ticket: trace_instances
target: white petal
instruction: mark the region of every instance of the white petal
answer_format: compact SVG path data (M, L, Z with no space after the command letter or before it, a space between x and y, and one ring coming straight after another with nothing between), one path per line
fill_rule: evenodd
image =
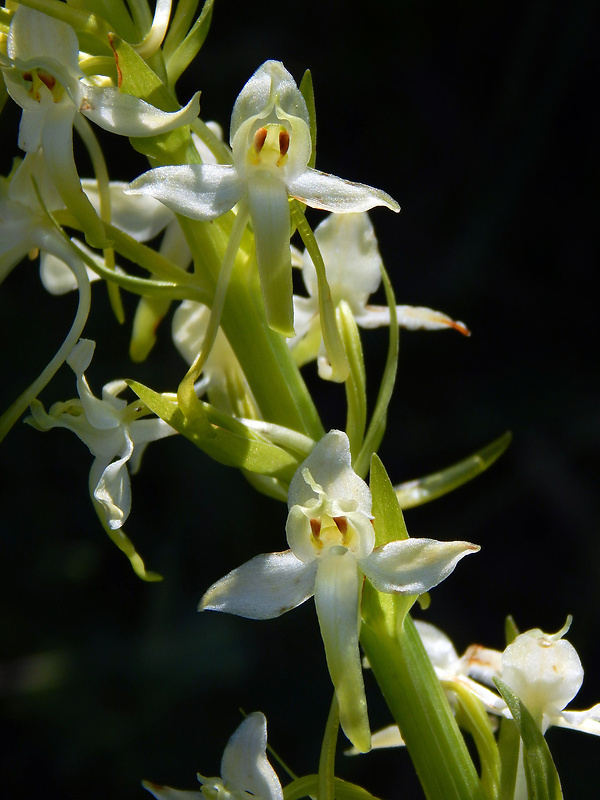
M205 142L192 130L192 139L203 164L217 164L218 162L216 157ZM217 122L211 121L206 121L206 127L222 142L223 140L223 129Z
M72 69L78 69L79 46L76 33L71 26L53 17L22 5L18 5L12 19L7 40L7 53L9 58L24 60L44 58L51 58Z
M246 717L231 737L224 751L221 766L221 775L228 791L239 790L250 793L261 800L282 800L283 792L279 779L266 757L267 737L266 719L261 712L253 712Z
M151 136L167 132L192 123L199 113L199 92L195 94L186 106L175 112L165 112L134 96L122 93L117 88L89 86L80 82L78 89L73 98L78 106L78 110L101 128L122 135L134 137Z
M135 420L129 424L128 428L129 434L134 445L134 450L131 456L129 464L129 470L132 475L139 470L143 453L147 444L154 441L174 435L177 433L170 425L161 419L153 418Z
M269 326L286 336L293 336L292 274L290 244L290 214L287 190L278 176L267 170L256 171L248 182L248 201L255 238L256 255L267 319Z
M321 485L328 497L333 500L356 500L357 510L370 517L371 512L371 493L366 483L352 470L349 440L345 433L338 430L332 430L319 441L309 456L300 466L292 478L288 496L288 508L297 505L304 506L317 496L304 477L303 472L307 468L315 482Z
M85 339L80 339L67 359L67 363L77 376L82 375L89 366L93 357L96 344L93 340Z
M40 278L45 289L50 293L56 295L60 295L78 289L77 279L69 266L63 261L56 256L44 250L40 255ZM93 260L97 260L103 263L103 259L99 258L96 252L87 247L81 242L77 242L76 246L83 251ZM87 278L92 282L100 279L100 276L89 267L86 266Z
M222 165L182 165L184 166L161 167L148 171L133 181L126 190L125 194L141 194L153 197L177 213L194 219L205 220L213 219L230 210L240 198L242 194L242 185L234 167Z
M372 749L379 749L404 746L405 743L401 736L400 731L397 725L394 724L372 733L371 739ZM355 754L351 752L348 754Z
M503 699L486 687L473 680L468 677L459 676L447 682L450 689L452 682L460 684L466 687L469 691L481 701L488 712L499 715L505 714L506 708L506 704Z
M460 559L469 554L479 551L479 546L466 542L440 542L429 539L409 539L400 541L394 541L376 548L368 557L360 561L361 568L369 580L378 591L387 592L398 592L404 594L421 594L428 591L447 577L454 569Z
M381 190L363 184L351 182L332 175L320 172L307 167L307 170L288 184L288 191L290 195L314 208L337 213L343 213L367 211L377 206L384 206L396 212L400 212L400 206L391 196Z
M115 399L110 403L96 397L91 391L84 373L90 365L95 346L95 342L81 338L67 359L67 363L74 371L77 378L77 389L85 414L87 426L97 430L106 431L119 428L122 423L119 411L126 407L126 401ZM112 451L111 456L121 451L119 447L116 451Z
M48 107L42 103L36 103L36 108L28 108L24 107L19 127L18 142L18 147L26 153L32 153L40 149L43 126L45 121ZM14 92L8 92L18 102ZM11 88L7 80L7 88Z
M111 181L109 185L111 216L111 223L139 242L144 242L154 238L174 219L172 212L162 203L150 196L136 195L127 196L124 191L128 186L127 182ZM99 213L99 197L97 181L92 179L83 179L81 183L93 206Z
M237 568L211 586L203 597L199 605L199 611L210 610L221 611L252 619L268 619L277 617L303 603L313 595L314 589L315 564L303 564L289 551L259 555Z
M519 635L504 651L502 659L502 679L519 697L534 716L548 715L552 716L561 711L575 697L583 681L583 667L575 649L568 641L545 634L538 628Z
M230 141L232 145L236 133L242 124L252 117L260 118L262 124L278 119L269 120L267 115L272 112L276 104L288 115L299 117L308 127L309 117L305 101L292 76L281 62L270 60L259 67L242 89L233 107L230 129Z
M328 281L335 306L343 299L349 304L356 318L362 312L370 294L376 291L381 281L381 268L382 262L373 227L366 212L343 214L330 214L315 230L315 236L325 263ZM317 280L315 268L306 250L303 256L303 279L310 295L317 296Z
M293 295L294 315L294 327L296 331L296 337L287 342L292 349L299 343L301 337L308 333L315 317L319 314L318 298L316 296L308 297L302 297ZM317 349L321 339L319 324L319 336L317 344Z
M142 786L158 800L205 800L204 796L200 791L184 790L179 790L166 786L160 785L147 781L143 781Z
M490 686L494 686L493 677L502 677L502 652L494 649L484 647L480 645L470 645L461 658L464 663L467 674L479 681L484 683Z
M464 323L452 319L443 313L424 307L403 306L396 306L398 325L409 330L437 330L453 328L465 335L471 334ZM366 305L362 314L355 315L357 323L362 327L369 329L384 326L390 324L390 315L389 308L385 306L374 306Z
M367 708L358 643L358 613L360 581L356 561L352 554L347 552L343 555L330 553L317 560L318 566L315 584L315 602L329 670L335 690L340 712L340 725L351 742L361 753L370 750L370 732L367 714Z
M102 223L91 203L82 189L74 158L72 136L73 121L76 111L72 104L60 102L54 105L46 114L41 139L47 169L65 205L81 224L89 244L95 247L107 247L107 242Z
M567 727L596 735L600 735L600 704L598 704L585 711L565 711L558 717L552 720L552 724L561 727Z
M460 663L458 655L450 639L445 633L435 626L430 623L420 620L415 620L415 625L428 655L435 669L447 674L455 675Z
M131 489L127 463L133 451L133 443L127 438L127 448L121 458L109 464L104 470L100 479L97 484L93 494L94 499L99 503L103 510L103 515L110 528L114 530L120 528L126 521L131 510Z

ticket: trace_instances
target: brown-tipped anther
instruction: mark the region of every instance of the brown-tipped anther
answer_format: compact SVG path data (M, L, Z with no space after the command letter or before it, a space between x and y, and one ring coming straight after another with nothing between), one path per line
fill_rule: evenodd
M341 534L343 535L347 532L348 524L346 517L342 516L332 518Z
M41 81L45 84L50 91L52 91L56 85L56 81L55 77L41 70L38 70L38 76Z
M289 148L290 138L289 134L286 130L282 130L279 134L279 144L280 154L282 157L286 155Z
M267 135L267 130L265 127L261 127L255 132L253 143L256 153L260 153L264 145Z

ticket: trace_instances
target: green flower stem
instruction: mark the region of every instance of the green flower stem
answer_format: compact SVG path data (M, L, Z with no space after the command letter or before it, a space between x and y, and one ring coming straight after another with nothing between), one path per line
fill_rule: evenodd
M319 763L318 784L318 796L319 800L334 800L335 796L335 789L334 785L335 759L336 748L339 728L339 710L336 695L334 694L327 721L322 746Z
M98 183L100 210L99 214L102 222L110 222L111 216L111 206L109 186L109 177L104 155L90 124L81 114L76 114L74 121L74 126L81 138L91 159L94 172ZM125 314L118 286L108 281L107 286L110 303L117 320L121 325L125 320ZM104 249L105 264L108 269L115 270L114 248L110 247Z
M360 452L354 460L353 467L357 474L363 477L367 474L372 454L376 452L383 437L387 421L387 411L395 384L399 353L399 338L395 297L392 285L382 263L381 268L382 280L390 315L388 355L376 403L368 429Z
M305 217L301 204L297 201L293 200L290 207L293 222L296 226L298 231L315 267L318 285L319 310L323 339L332 370L330 380L337 382L344 382L349 377L349 365L336 322L335 314L329 285L327 281L325 265L315 237Z
M324 430L315 406L284 337L269 328L266 319L256 266L252 264L246 254L247 242L242 241L242 248L236 262L228 287L220 324L242 367L264 419L300 432L317 441L324 435ZM197 272L207 279L209 274L215 287L228 240L223 224L219 225L220 220L207 223L178 217L193 255Z
M485 800L479 778L441 686L410 616L406 615L402 624L396 625L396 598L378 593L367 582L363 598L363 623L361 629L361 643L388 705L399 727L428 800Z

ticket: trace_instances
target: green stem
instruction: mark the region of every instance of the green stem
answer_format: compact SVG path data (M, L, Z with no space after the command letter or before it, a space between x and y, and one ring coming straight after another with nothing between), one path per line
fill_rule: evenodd
M310 394L294 360L285 338L269 328L266 319L256 266L252 258L246 256L237 258L229 284L221 321L222 327L247 379L264 420L291 428L318 441L325 432ZM208 223L178 217L194 257L195 271L206 281L211 280L216 285L230 233L223 218ZM242 241L241 257L252 249L252 242Z
M335 796L334 782L335 764L335 757L339 726L339 711L338 704L335 693L334 694L329 713L322 745L319 764L318 781L318 796L319 800L334 800Z
M428 800L484 800L485 796L482 790L479 778L441 686L410 616L406 615L401 625L395 625L394 598L377 593L367 583L363 605L364 620L361 630L361 643L388 705L399 727Z

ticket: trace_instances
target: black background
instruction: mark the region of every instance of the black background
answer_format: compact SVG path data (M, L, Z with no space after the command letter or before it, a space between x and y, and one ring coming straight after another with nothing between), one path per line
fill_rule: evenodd
M597 8L590 0L426 3L373 1L357 7L343 2L251 3L217 1L211 32L199 57L179 86L180 100L202 88L202 116L227 126L232 104L249 75L267 58L281 59L298 80L309 66L315 85L318 128L317 168L383 188L402 203L402 215L376 209L372 217L399 302L438 308L470 325L470 340L451 332L402 334L399 377L380 454L394 481L408 480L454 463L510 428L515 436L510 451L487 473L449 497L405 514L411 536L472 540L483 547L434 592L426 617L449 632L459 651L474 641L502 648L504 617L512 613L521 629L559 630L570 612L575 617L569 637L581 656L587 677L573 707L586 708L600 700L598 496L600 429L597 345L596 233L598 165L597 86ZM215 580L256 553L284 549L285 507L255 494L238 473L213 463L181 439L151 445L133 485L133 511L126 528L150 567L165 575L163 584L145 585L104 535L86 494L90 455L75 437L61 430L42 435L19 423L0 448L1 551L0 662L2 786L5 797L142 798L141 777L193 789L196 771L217 775L223 746L240 719L238 708L266 712L271 743L298 774L315 771L331 692L312 602L277 620L258 623L194 610L202 592ZM75 299L49 297L40 286L36 265L22 264L0 290L0 363L5 407L42 369L71 323ZM133 377L170 391L182 376L183 364L164 335L147 365L131 365L126 357L134 300L126 298L129 320L121 329L111 316L103 287L94 287L94 310L85 334L100 341L88 377L95 392L114 377ZM339 773L385 798L420 797L406 753L386 751L352 760L340 756ZM548 736L568 798L595 797L599 740L585 734L555 729ZM344 427L343 390L318 382L307 368L327 427ZM123 140L110 140L116 177L131 179L147 167ZM367 368L374 394L384 361L386 332L366 332ZM41 396L47 404L75 396L73 376L65 367ZM390 721L370 675L366 677L373 728ZM19 114L9 107L2 122L6 173Z

